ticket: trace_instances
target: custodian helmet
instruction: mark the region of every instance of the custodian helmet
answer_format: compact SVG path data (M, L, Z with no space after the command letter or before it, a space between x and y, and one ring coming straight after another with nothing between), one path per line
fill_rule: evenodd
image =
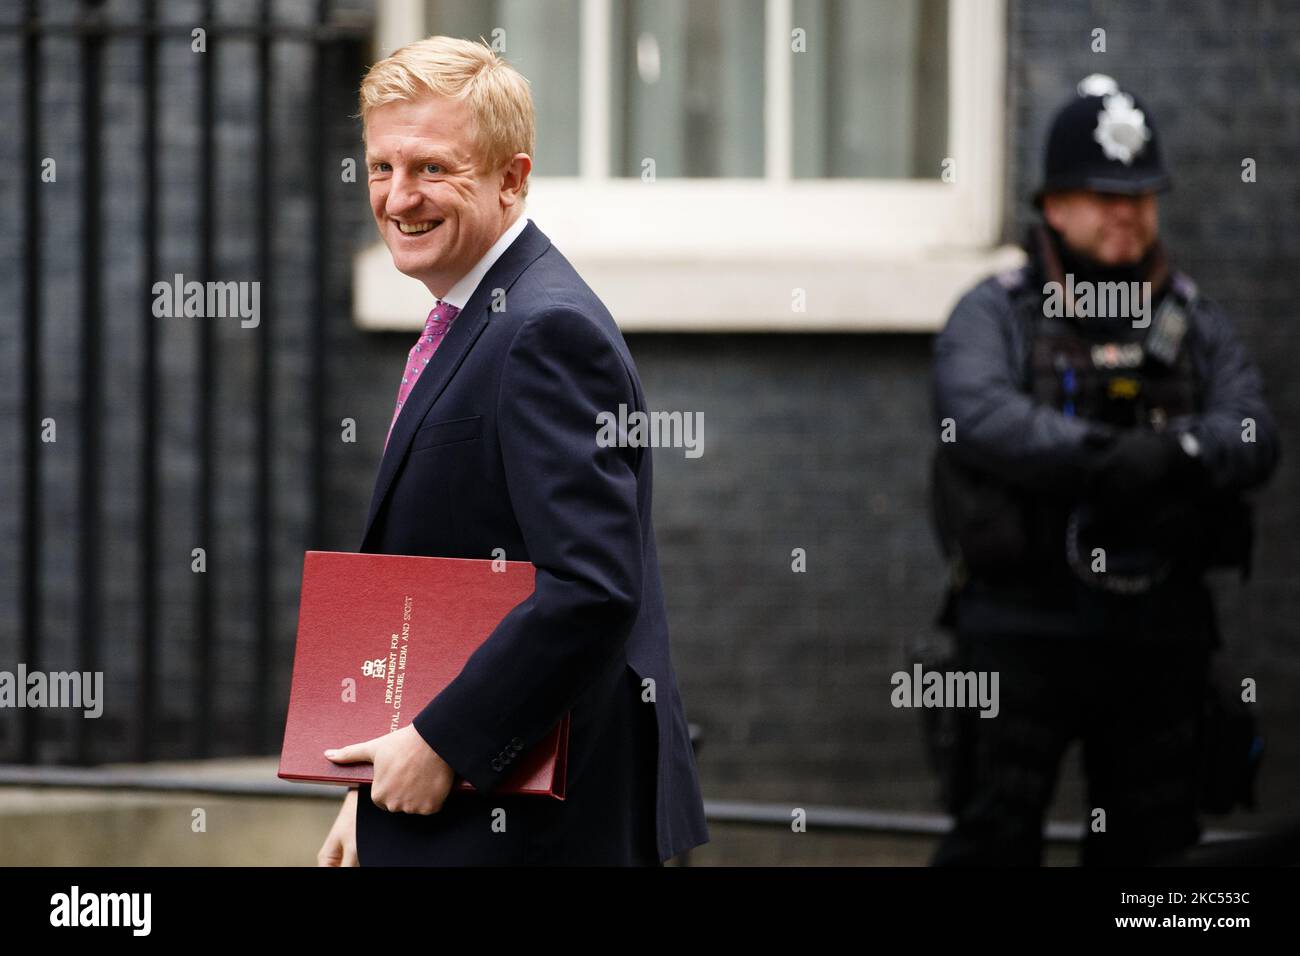
M1169 178L1161 158L1159 139L1150 116L1136 97L1121 90L1115 80L1102 74L1092 74L1078 84L1078 95L1060 109L1053 120L1046 147L1042 184L1033 198L1038 204L1045 193L1061 190L1082 189L1111 193L1140 194L1169 188Z

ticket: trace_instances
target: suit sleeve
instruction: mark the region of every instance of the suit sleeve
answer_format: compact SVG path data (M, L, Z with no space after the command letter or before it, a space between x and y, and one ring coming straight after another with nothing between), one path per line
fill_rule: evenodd
M591 319L571 309L555 308L526 319L516 334L505 359L497 402L498 431L510 502L536 572L534 594L513 609L469 659L460 674L414 718L414 727L448 764L483 793L492 791L511 770L510 759L534 745L557 723L575 699L621 650L639 613L643 577L641 528L637 497L637 448L599 446L597 414L637 407L631 375L614 345Z
M1213 303L1203 302L1201 320L1196 327L1202 339L1200 370L1203 401L1201 414L1192 419L1189 426L1199 443L1209 485L1215 491L1240 491L1262 484L1275 471L1280 455L1277 428L1265 398L1265 388L1261 374L1226 316Z
M990 279L962 297L934 344L933 398L941 429L945 419L951 419L955 438L948 446L954 458L971 467L990 473L1013 485L1042 493L1076 494L1110 438L1108 429L1037 403L1020 387L1021 373L1012 324L1015 317L1005 292Z

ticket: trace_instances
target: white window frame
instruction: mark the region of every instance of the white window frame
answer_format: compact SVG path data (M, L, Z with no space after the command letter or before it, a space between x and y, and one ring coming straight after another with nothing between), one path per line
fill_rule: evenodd
M525 211L571 261L626 331L936 331L957 298L979 278L1022 261L1019 249L997 245L1001 230L1004 160L1005 0L952 0L949 5L949 154L955 162L955 181L928 180L797 179L792 176L791 61L791 53L792 0L766 0L765 167L763 178L666 178L644 183L640 178L609 178L610 0L581 0L580 175L533 178ZM365 329L419 329L431 297L423 284L397 272L383 243L376 241L354 261L354 320ZM426 33L422 2L380 0L376 57Z

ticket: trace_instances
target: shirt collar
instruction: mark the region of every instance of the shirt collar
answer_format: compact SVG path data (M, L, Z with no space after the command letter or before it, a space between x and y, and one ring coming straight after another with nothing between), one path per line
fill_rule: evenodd
M521 214L518 218L498 239L467 274L458 281L440 301L447 303L463 310L465 306L490 268L525 228L529 220L527 216Z

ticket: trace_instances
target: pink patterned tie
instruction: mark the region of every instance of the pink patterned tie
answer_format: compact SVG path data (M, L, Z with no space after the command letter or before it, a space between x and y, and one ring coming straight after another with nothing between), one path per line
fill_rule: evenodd
M405 402L418 379L419 375L441 343L452 322L460 312L460 308L440 300L429 314L420 337L409 353L408 362L399 388L395 410L385 442L385 449L393 428Z

